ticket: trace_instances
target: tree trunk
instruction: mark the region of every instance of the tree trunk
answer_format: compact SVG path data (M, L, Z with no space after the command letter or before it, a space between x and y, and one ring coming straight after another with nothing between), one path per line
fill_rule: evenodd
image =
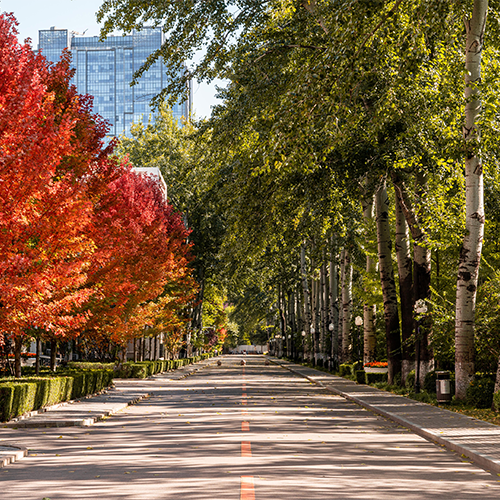
M330 331L331 335L331 352L332 364L331 369L337 370L339 362L339 344L338 340L339 336L339 314L338 291L338 270L337 257L333 248L332 249L330 264L330 281L329 285L330 299L330 323L332 327Z
M326 265L324 261L320 269L320 308L321 312L320 331L320 355L323 362L323 366L325 366L326 354L325 350L327 342L326 343L327 333L326 335L327 329L328 303L328 283Z
M138 339L134 338L133 343L133 359L134 363L137 363L138 361L138 353L137 344L137 340Z
M304 311L304 330L306 333L306 339L310 333L310 329L312 324L310 301L309 287L308 283L305 253L305 246L304 243L301 247L301 271L303 291ZM306 347L303 352L306 353Z
M384 305L384 314L386 335L388 363L389 367L388 372L388 383L393 385L396 374L401 373L401 343L399 321L398 307L396 287L392 262L392 247L391 234L389 220L389 202L386 189L385 180L382 185L378 190L376 196L376 217L379 266Z
M497 368L496 379L494 389L494 393L500 392L500 356L499 356ZM495 402L493 402L492 409L495 410L499 411L500 409L495 407Z
M482 165L478 153L479 130L476 124L481 110L478 85L481 80L481 61L483 41L488 8L488 0L474 0L472 16L466 23L466 50L465 93L466 101L463 134L466 149L465 166L466 194L466 212L465 233L460 254L457 283L455 337L455 353L456 397L460 399L465 398L466 391L474 375L474 329L476 294L484 230L483 179Z
M56 363L57 353L58 343L56 340L52 340L51 343L51 348L50 365L50 369L52 372L56 372Z
M414 293L414 304L419 300L429 301L431 295L431 291L430 287L431 279L431 252L426 242L422 241L414 244L414 281L413 285ZM419 350L420 366L418 371L420 375L420 386L423 386L425 375L434 368L434 364L433 355L429 340L432 327L431 316L429 315L422 319L420 324L419 345ZM416 176L416 188L417 206L420 207L424 204L422 200L426 195L427 191L427 180L425 175L418 173Z
M296 354L298 358L302 357L302 360L304 357L304 342L305 340L302 334L303 331L305 333L304 327L302 302L301 291L301 285L297 283L296 300L296 312L297 322L298 342L300 342L300 346Z
M349 252L344 248L341 255L342 269L342 358L342 362L347 362L350 358L349 346L351 338L350 333L350 328L352 304L352 282L353 270Z
M320 312L321 302L320 297L321 293L320 280L316 278L313 280L314 300L314 353L314 362L315 366L317 365L319 360L321 357L320 336L321 328L321 310Z
M409 231L399 198L396 196L396 222L395 247L398 267L399 287L402 321L401 319L402 333L402 381L404 382L413 367L414 361L414 347L411 343L414 330L413 305L413 284L412 261L410 247Z
M376 306L369 302L365 302L363 306L363 364L375 360L376 337L375 330L375 318ZM363 212L363 218L368 229L371 228L374 214L374 210L373 195L364 197L362 204ZM366 253L366 276L368 281L370 281L370 277L374 275L376 271L376 263L374 259L370 254L369 249L365 249ZM365 285L364 291L368 297L371 292Z
M288 319L290 327L290 331L291 339L287 340L289 347L289 356L291 359L295 359L295 340L297 328L296 323L295 309L296 305L295 295L293 291L288 292L289 315Z
M40 363L41 345L41 341L38 337L36 340L36 349L35 368L35 373L37 377L40 373Z
M21 378L22 374L21 369L21 359L22 343L22 339L20 336L16 336L14 340L14 376L17 378Z

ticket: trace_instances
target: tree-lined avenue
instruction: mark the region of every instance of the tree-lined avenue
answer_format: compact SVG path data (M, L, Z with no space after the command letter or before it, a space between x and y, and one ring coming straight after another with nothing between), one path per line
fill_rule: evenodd
M30 448L30 456L1 470L2 499L11 500L49 498L53 500L99 498L106 499L270 499L323 499L328 498L357 499L492 499L500 496L498 478L402 428L277 366L266 366L260 357L246 356L247 366L240 366L241 356L225 356L221 368L213 364L183 380L173 381L164 376L138 383L146 385L152 396L103 422L87 428L41 429L0 429L0 439L11 442L15 441Z

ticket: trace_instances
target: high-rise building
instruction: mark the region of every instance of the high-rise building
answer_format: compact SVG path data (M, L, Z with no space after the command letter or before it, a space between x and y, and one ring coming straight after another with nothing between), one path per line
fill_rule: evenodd
M40 30L38 48L47 59L54 62L58 60L63 49L67 48L71 51L73 63L76 70L73 82L77 87L79 93L92 95L94 99L94 110L111 124L109 135L116 136L123 134L130 136L131 123L147 122L151 114L150 101L156 95L168 84L163 62L159 60L141 77L136 85L129 86L134 74L144 63L149 55L161 47L164 36L161 28L145 28L125 36L110 36L102 42L97 36L88 37L66 30L53 27L48 30ZM188 116L191 105L190 100L174 106L173 111L174 117L180 119Z

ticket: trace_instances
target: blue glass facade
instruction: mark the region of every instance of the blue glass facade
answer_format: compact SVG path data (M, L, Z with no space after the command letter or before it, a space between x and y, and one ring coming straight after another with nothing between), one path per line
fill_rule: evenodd
M166 77L162 61L157 61L139 80L138 84L131 87L132 76L144 63L149 55L161 47L163 40L162 28L145 28L125 36L110 36L104 41L99 41L98 37L75 36L66 30L52 28L48 30L40 30L38 48L48 60L57 61L63 49L67 47L71 50L76 72L74 82L80 94L91 94L94 98L94 111L106 119L111 125L109 135L116 136L123 134L130 136L131 123L147 122L152 113L149 101L166 86ZM190 101L174 106L173 113L179 120L183 117L187 117L191 106Z

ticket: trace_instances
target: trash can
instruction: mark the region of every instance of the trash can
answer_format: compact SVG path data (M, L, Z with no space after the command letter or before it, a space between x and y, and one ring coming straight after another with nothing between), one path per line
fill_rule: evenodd
M450 374L448 371L437 371L436 374L436 387L437 403L446 403L451 401L452 399L451 389Z

